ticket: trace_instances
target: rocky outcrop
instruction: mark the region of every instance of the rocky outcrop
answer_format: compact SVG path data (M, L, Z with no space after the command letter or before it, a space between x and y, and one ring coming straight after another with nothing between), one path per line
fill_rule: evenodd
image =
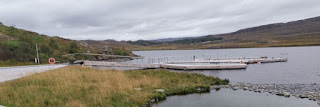
M104 46L102 49L102 52L105 54L109 55L113 54L113 52L112 48L108 46Z

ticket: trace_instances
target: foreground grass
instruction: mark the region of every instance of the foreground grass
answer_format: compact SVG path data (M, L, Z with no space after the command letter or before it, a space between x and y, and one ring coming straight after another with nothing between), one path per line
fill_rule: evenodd
M208 88L212 84L227 84L228 80L220 80L217 78L205 76L200 74L182 73L175 73L164 70L144 70L128 71L106 70L97 69L86 67L70 66L68 67L62 68L50 71L44 73L36 74L16 80L7 82L0 84L0 105L11 106L142 106L148 102L153 98L164 98L169 95L182 94L196 92L197 88L201 87ZM164 89L165 93L156 92L155 89ZM137 88L141 88L141 90L137 90Z

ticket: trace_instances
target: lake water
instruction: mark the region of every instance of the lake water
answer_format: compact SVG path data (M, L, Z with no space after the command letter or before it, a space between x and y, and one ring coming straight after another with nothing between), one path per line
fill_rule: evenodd
M191 71L187 71L187 72L196 72L221 78L228 78L233 83L243 82L246 83L258 83L279 84L286 84L303 83L307 84L314 83L320 83L320 47L282 47L280 48L255 48L233 49L225 49L203 50L172 50L150 51L135 51L134 54L140 55L146 57L145 61L142 62L146 62L147 58L152 57L152 58L157 57L164 59L167 59L164 57L170 57L172 62L173 61L192 60L193 55L200 59L205 58L214 58L237 57L259 57L263 56L274 57L286 57L289 59L288 62L277 63L255 64L250 64L246 70L219 70ZM286 55L280 54L282 53L287 53ZM186 71L177 71L178 72L186 72Z
M263 56L272 57L285 57L289 59L288 62L280 63L250 64L246 70L215 70L193 71L174 71L177 72L195 72L216 77L229 79L233 83L243 83L266 84L293 84L300 83L307 84L316 83L320 84L320 46L315 46L313 47L287 47L265 48L253 48L231 49L194 50L171 50L149 51L135 51L134 54L140 55L146 57L144 60L134 60L138 63L147 63L161 61L188 61L192 60L192 56L195 55L197 59L210 58L244 57L259 57ZM177 105L181 107L185 105L178 105L182 103L186 105L198 104L195 106L212 106L233 107L236 105L242 105L248 107L245 105L252 104L249 106L262 106L255 103L257 99L261 102L267 102L261 104L266 104L272 106L288 106L292 105L296 106L296 102L306 105L306 107L312 102L311 105L317 103L310 101L310 102L299 99L291 100L292 98L280 100L287 103L274 103L275 99L282 99L277 96L269 97L271 96L265 97L265 94L253 94L253 92L235 91L225 91L225 90L218 92L212 92L209 94L204 94L200 95L196 94L180 97L182 96L176 96L170 97L164 102L156 106L173 106ZM213 100L204 100L206 99L215 99ZM235 93L233 94L227 94L229 93Z
M246 91L238 90L240 91L235 91L228 89L222 89L217 92L218 91L212 91L208 94L194 94L182 96L174 96L170 97L165 101L158 104L153 105L153 107L319 107L316 102L308 100L304 100L293 97L288 98L271 95L267 93L257 93Z

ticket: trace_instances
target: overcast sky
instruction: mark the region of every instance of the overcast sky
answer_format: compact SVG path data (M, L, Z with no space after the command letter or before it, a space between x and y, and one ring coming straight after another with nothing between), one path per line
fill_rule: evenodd
M43 34L79 40L89 39L94 40L104 40L108 39L123 40L131 40L144 39L146 40L164 38L180 37L201 36L211 34L216 34L232 32L241 29L271 23L284 22L320 16L320 0L0 0L0 21L6 25L14 25L18 28L34 31Z

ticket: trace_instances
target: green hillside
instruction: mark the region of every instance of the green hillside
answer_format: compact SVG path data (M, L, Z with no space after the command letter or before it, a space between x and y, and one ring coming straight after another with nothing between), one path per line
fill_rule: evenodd
M15 28L15 26L7 26L0 23L0 66L23 65L33 64L36 57L36 44L38 44L40 60L41 64L48 63L48 58L52 57L61 62L66 62L70 59L62 57L62 55L76 53L88 52L95 53L104 54L100 50L89 48L83 45L78 41L66 39L58 37L51 37L44 35L39 34L35 32L28 31L21 29ZM122 52L129 52L124 50L120 48L121 49L117 49L117 52L112 52L109 54L114 54L129 55Z

